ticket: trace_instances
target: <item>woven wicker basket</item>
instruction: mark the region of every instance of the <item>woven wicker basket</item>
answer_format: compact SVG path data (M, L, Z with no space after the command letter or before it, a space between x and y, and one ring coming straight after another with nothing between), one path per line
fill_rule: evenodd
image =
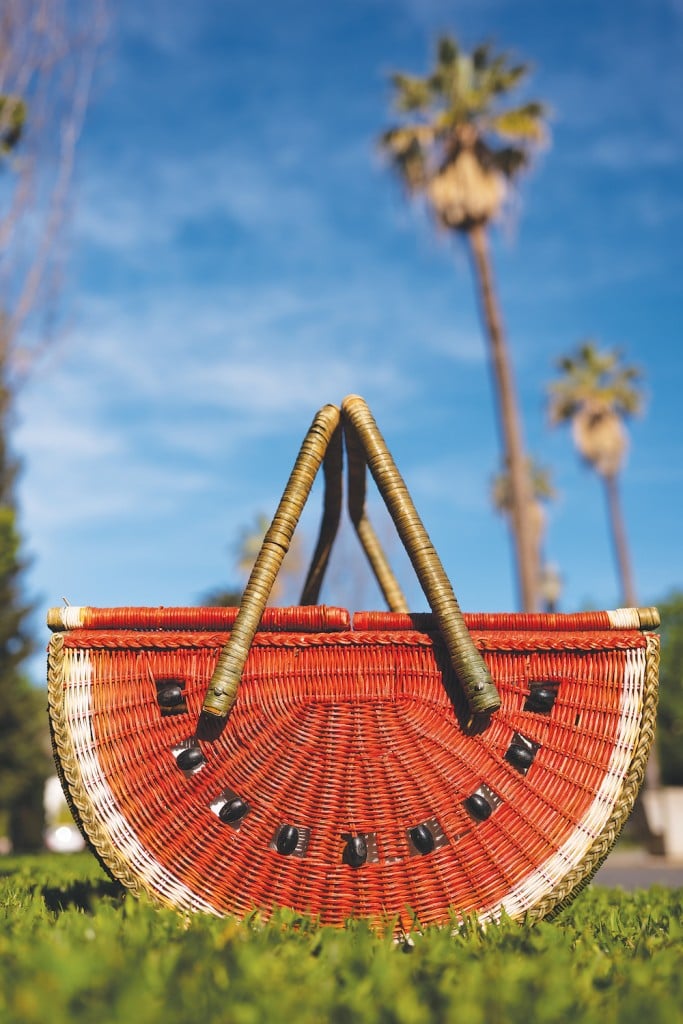
M627 609L571 615L462 614L376 425L363 401L351 395L341 408L326 406L313 421L238 608L63 608L50 610L49 701L55 756L65 790L86 838L110 872L136 893L182 909L224 914L287 906L335 925L359 915L403 929L473 913L485 920L500 916L541 918L565 904L597 869L619 834L641 784L655 728L658 653L656 609ZM391 611L349 613L315 604L339 518L343 436L348 456L350 514ZM299 608L265 609L270 590L321 462L327 483L321 533ZM378 484L428 599L432 614L411 616L365 514L365 464Z

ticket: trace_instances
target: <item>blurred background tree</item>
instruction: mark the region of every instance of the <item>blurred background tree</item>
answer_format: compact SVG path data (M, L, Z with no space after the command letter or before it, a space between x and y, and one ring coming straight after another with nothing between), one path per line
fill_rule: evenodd
M86 6L65 0L4 0L0 9L0 695L0 830L6 829L15 851L34 849L42 845L43 784L51 769L44 693L30 686L22 667L33 646L30 619L32 608L23 590L24 561L15 487L19 463L11 447L14 397L52 336L64 245L56 244L62 239L73 175L76 146L86 108L95 58L103 27L104 12L100 1Z
M602 479L605 489L610 531L620 584L621 602L626 608L638 605L620 497L618 482L628 450L628 435L625 425L625 419L642 411L643 397L640 385L641 373L638 368L624 364L619 350L602 350L590 339L581 343L575 353L561 358L557 364L561 375L549 385L549 416L552 426L569 422L575 447L583 460ZM630 825L632 834L655 854L663 852L662 837L654 833L647 817L643 800L639 795L634 808ZM663 724L660 716L657 743L650 756L646 770L645 789L656 790L660 785L659 749L663 740Z
M531 526L535 548L538 553L539 565L538 597L543 605L547 605L544 583L548 571L544 556L544 544L547 525L546 505L555 500L557 495L553 485L551 471L547 468L530 458L527 462L527 471L531 484L531 505L528 515ZM512 513L512 492L510 472L504 471L493 476L491 487L491 498L494 509L502 515L510 517Z
M520 600L524 610L533 611L537 605L540 570L533 518L534 501L509 351L493 277L487 229L501 211L511 181L528 165L533 149L546 140L544 105L533 100L517 106L505 106L508 95L526 79L529 66L512 62L507 54L495 54L487 43L476 47L471 54L463 52L454 38L445 34L438 41L434 71L423 77L399 73L393 74L394 102L402 121L382 135L380 143L410 194L423 196L442 228L462 234L468 243L489 345L489 359L495 391L503 454L503 468L509 480L509 508Z
M604 483L610 529L621 588L621 598L624 605L630 607L638 605L617 480L624 464L628 448L628 434L624 423L627 418L641 411L643 398L639 383L642 373L635 367L622 364L619 351L601 351L593 341L584 341L575 353L558 360L559 378L551 383L549 389L549 413L551 425L570 423L575 447L586 464L596 472Z
M43 783L51 769L45 710L45 694L31 686L21 667L34 648L30 624L31 607L23 592L22 579L24 564L20 551L21 540L18 528L15 492L17 463L8 450L7 441L10 397L0 375L0 690L2 697L0 716L0 805L4 818L0 831L0 835L7 833L15 851L38 848L42 843L42 817Z
M242 528L234 545L235 568L240 582L209 591L202 599L202 603L209 606L239 606L243 591L261 547L265 535L270 525L270 518L259 512L251 522ZM303 542L298 531L293 537L279 573L274 583L268 602L268 606L297 604L304 579Z
M662 624L660 629L662 644L660 668L660 691L658 713L658 745L660 764L661 780L664 785L683 787L683 592L675 592L658 603Z

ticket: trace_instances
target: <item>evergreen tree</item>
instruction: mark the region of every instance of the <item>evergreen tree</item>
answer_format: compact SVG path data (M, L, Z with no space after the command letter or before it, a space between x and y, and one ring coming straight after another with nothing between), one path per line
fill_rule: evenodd
M34 648L29 623L31 607L24 597L22 580L26 564L21 555L22 544L18 526L15 488L18 464L9 447L8 439L12 408L11 391L8 383L6 359L0 352L0 808L15 852L39 848L42 844L44 782L51 769L48 753L47 724L44 693L31 686L21 667Z
M37 339L35 331L23 332L27 323L54 301L55 271L64 252L58 236L65 221L76 146L84 116L97 48L104 29L102 0L85 5L63 0L0 0L0 760L0 834L7 828L18 851L42 846L43 782L50 769L44 694L31 686L22 667L32 647L29 625L31 609L24 598L22 546L18 523L15 487L18 465L10 446L14 395L43 349L45 338Z
M24 600L22 580L25 563L22 558L15 489L18 464L11 452L9 441L12 412L12 391L10 381L10 339L5 318L0 314L0 832L7 831L14 851L20 852L41 848L43 841L43 801L44 783L52 767L49 758L44 694L31 686L21 667L34 648L29 625L31 606ZM3 161L19 143L25 124L26 106L18 96L0 94L0 171Z

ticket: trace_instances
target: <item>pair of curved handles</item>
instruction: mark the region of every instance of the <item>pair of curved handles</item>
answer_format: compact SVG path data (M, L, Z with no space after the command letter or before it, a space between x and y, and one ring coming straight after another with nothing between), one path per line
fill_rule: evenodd
M302 595L302 604L316 604L339 521L341 510L343 433L346 444L349 476L348 501L350 516L391 611L407 611L406 603L365 512L365 473L367 465L393 520L426 597L470 709L472 724L485 722L500 705L500 699L488 669L471 638L447 576L365 400L353 394L344 399L341 408L327 404L317 413L305 438L281 500L252 569L229 640L220 655L206 694L201 717L205 734L218 734L235 702L247 657L273 586L319 468L324 467L325 486L324 509L320 533Z

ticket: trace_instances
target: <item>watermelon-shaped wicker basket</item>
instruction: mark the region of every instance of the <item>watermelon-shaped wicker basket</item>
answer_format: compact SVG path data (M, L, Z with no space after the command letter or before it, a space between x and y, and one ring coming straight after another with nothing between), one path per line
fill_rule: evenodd
M542 918L568 901L603 862L627 818L641 784L655 725L658 653L656 608L573 614L461 614L448 581L365 402L351 395L341 407L325 406L312 423L238 608L59 608L50 610L49 705L57 767L83 834L111 874L136 893L184 910L236 915L285 905L336 926L355 916L403 929L471 915ZM342 450L346 442L350 515L391 611L350 613L315 603L340 517ZM326 484L322 528L299 608L265 608L270 591L321 462ZM410 615L365 512L365 465L377 483L431 607L431 614Z

